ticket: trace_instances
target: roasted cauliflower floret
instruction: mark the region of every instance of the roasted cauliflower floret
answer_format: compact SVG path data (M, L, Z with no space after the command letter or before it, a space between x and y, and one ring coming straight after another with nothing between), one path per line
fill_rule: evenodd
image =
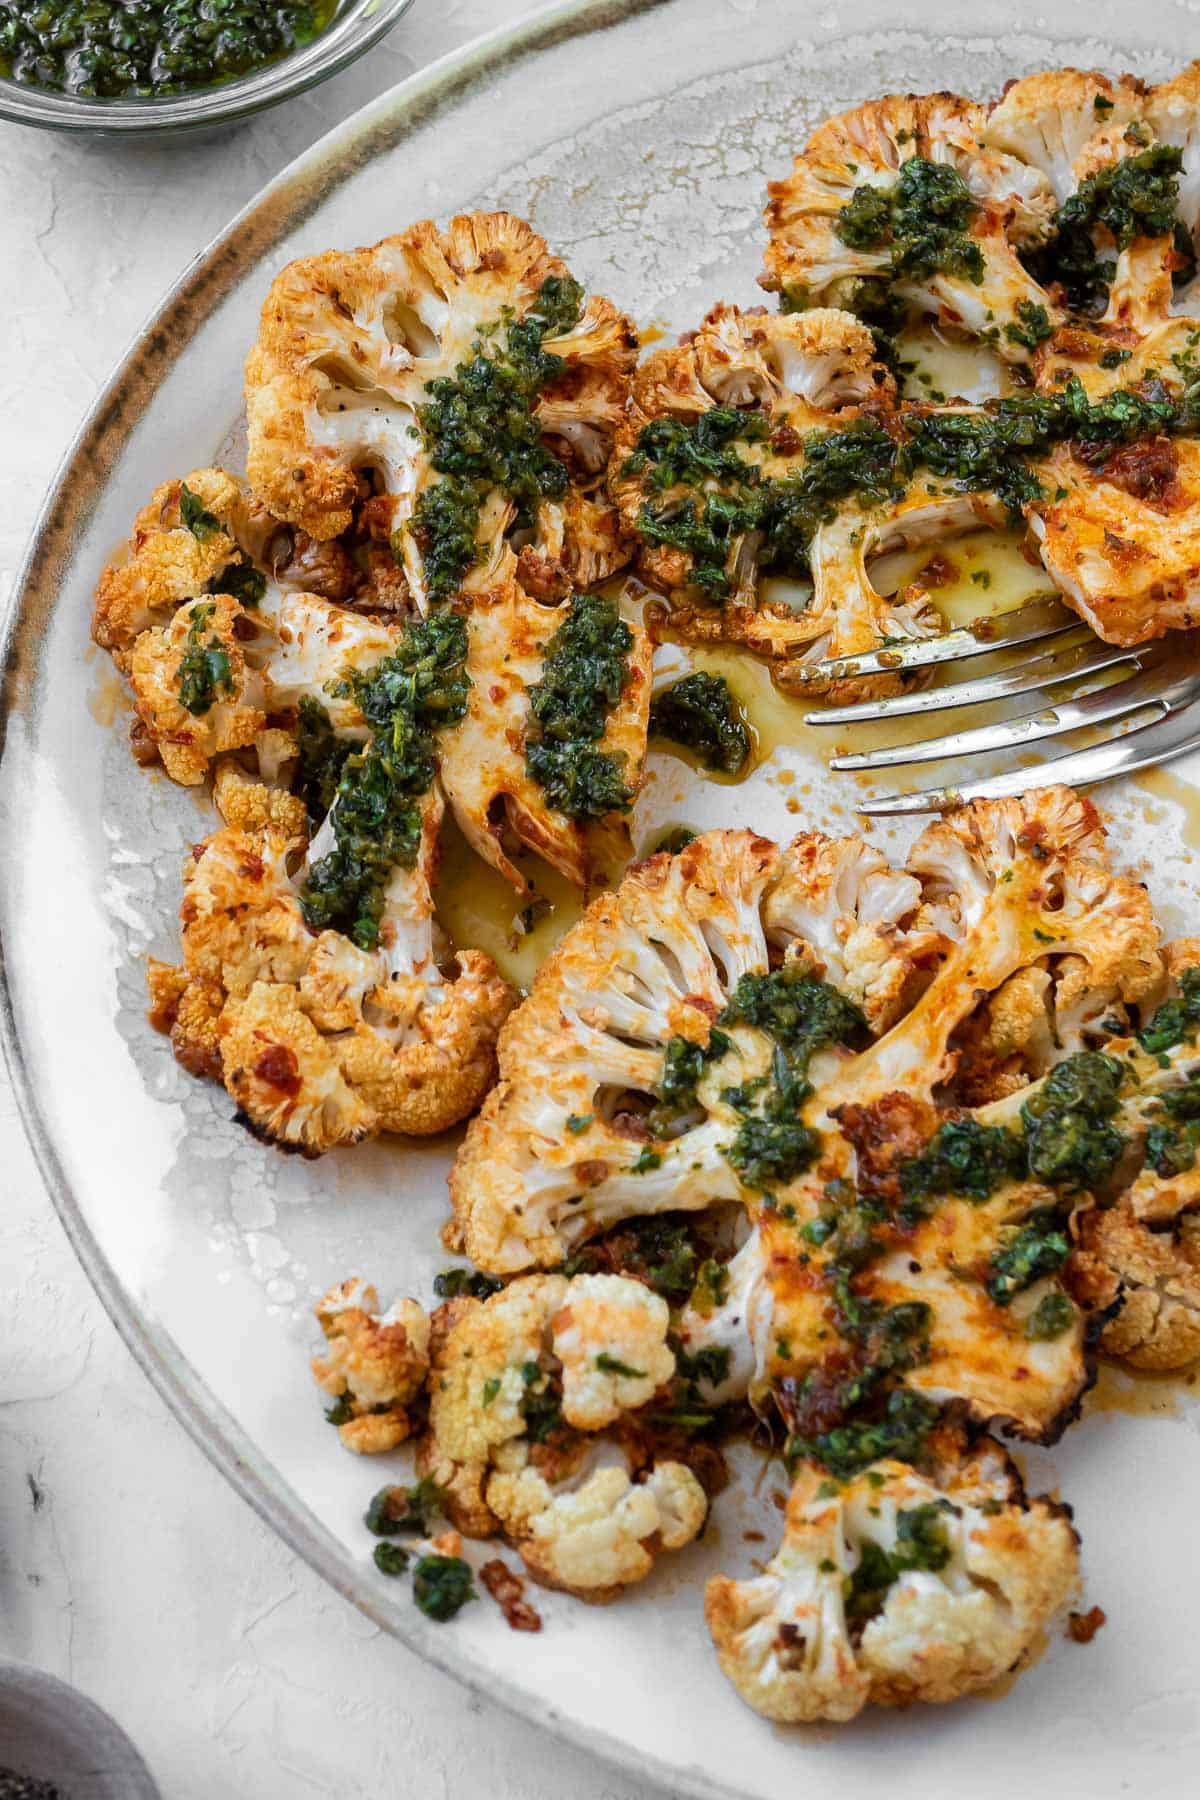
M1040 171L979 141L985 111L955 95L889 96L826 121L812 136L786 179L770 183L766 218L770 238L763 284L796 306L816 303L866 311L892 292L912 315L930 315L953 333L983 336L1008 361L1028 362L1031 348L1025 323L1034 309L1047 320L1054 303L1023 266L1015 252L1045 236L1053 210L1053 191Z
M1083 463L1068 445L1058 446L1047 459L1043 479L1049 497L1031 510L1030 523L1045 569L1070 604L1105 641L1137 645L1176 629L1191 629L1200 616L1200 444L1194 438L1154 437L1123 446L1098 467Z
M642 1406L675 1372L675 1358L666 1345L667 1306L641 1284L616 1276L541 1276L520 1278L486 1301L451 1301L444 1326L435 1319L429 1436L419 1451L420 1466L440 1484L452 1520L470 1536L504 1531L539 1581L600 1600L648 1574L658 1550L678 1548L698 1533L708 1510L703 1490L688 1468L668 1460L635 1467L615 1442L584 1437Z
M663 1460L642 1480L633 1483L623 1466L600 1467L577 1486L559 1492L535 1469L524 1469L517 1475L497 1474L489 1485L489 1500L532 1575L545 1586L563 1589L589 1601L606 1601L651 1573L658 1552L682 1548L697 1536L707 1517L707 1499L695 1475L682 1463Z
M519 504L535 515L533 546L537 552L544 527L555 541L568 577L596 569L597 518L561 513L551 522L543 509L573 493L590 496L606 462L637 344L630 324L600 297L585 299L563 265L524 222L505 212L454 217L444 234L425 220L367 250L328 253L291 264L276 278L263 310L260 335L246 365L250 479L280 514L320 540L339 536L351 523L359 474L370 469L381 486L393 545L417 604L448 597L468 580L485 586L512 570L516 554L503 548ZM623 553L614 535L603 573L618 565ZM584 540L577 560L572 527L579 522Z
M460 1302L448 1332L435 1351L436 1380L431 1389L430 1425L440 1455L452 1463L487 1466L495 1448L526 1433L531 1390L540 1395L546 1382L540 1364L551 1318L562 1304L568 1285L561 1276L538 1276L519 1279L486 1302Z
M768 941L811 961L817 973L851 997L876 1032L886 1030L912 1003L949 947L940 933L923 926L917 918L924 894L914 874L893 869L882 853L857 838L830 839L817 832L796 837L784 852L780 871L763 912Z
M635 380L635 395L669 403L681 386L681 374L694 368L694 382L720 406L764 408L777 430L788 424L794 431L821 423L831 414L856 405L888 406L895 400L891 378L879 361L871 333L849 313L833 308L812 308L798 315L771 315L722 303L712 309L691 341L690 354L667 351L657 353ZM685 403L689 396L685 386L680 394Z
M839 1488L814 1468L802 1468L789 1498L783 1543L762 1575L741 1582L719 1575L707 1583L706 1614L722 1669L748 1705L776 1722L847 1721L870 1703L902 1707L916 1700L938 1704L984 1689L1028 1658L1045 1626L1078 1587L1077 1539L1066 1509L1045 1497L1027 1502L1012 1462L998 1445L985 1441L960 1459L924 1474L897 1462L882 1461Z
M385 1131L432 1136L476 1108L493 1077L495 1038L511 1004L511 991L482 952L463 951L454 978L444 975L434 955L430 874L442 805L434 792L424 805L423 850L413 869L398 866L389 878L378 950L367 952L336 931L312 932L305 920L300 891L314 852L275 833L217 832L200 847L186 873L182 918L185 986L173 1005L171 1037L181 1061L210 1068L214 1032L220 1055L219 1075L254 1130L311 1154Z
M307 835L307 809L302 798L281 781L262 778L245 770L235 756L218 759L213 771L213 800L225 825L246 832L276 832L286 840L303 840ZM278 770L294 762L295 738L288 732L268 730L258 734L255 747L261 763L265 749L273 753L271 758Z
M319 707L337 735L358 743L369 735L348 678L365 674L405 642L403 626L360 615L316 595L269 589L248 608L231 595L218 593L184 601L162 624L143 630L119 656L132 684L143 742L153 743L170 777L186 785L196 785L212 771L215 758L243 752L261 781L282 793L297 773L296 710L306 704ZM276 805L271 822L279 823L282 815Z
M225 594L189 602L178 609L167 626L140 633L129 653L129 673L139 716L171 779L188 786L203 781L215 755L252 746L266 726L261 679L246 663L238 635L239 622L246 617L242 606Z
M1082 1221L1081 1238L1089 1280L1099 1283L1098 1294L1119 1301L1119 1309L1105 1327L1100 1341L1104 1352L1141 1370L1164 1371L1186 1368L1200 1356L1200 1211L1182 1211L1174 1218L1153 1226L1138 1217L1129 1195L1109 1209L1089 1212ZM1191 1194L1192 1206L1200 1204L1200 1193Z
M211 593L253 597L265 583L257 564L275 523L233 475L210 467L160 485L136 518L126 553L104 568L96 591L92 630L96 642L111 652L119 667L127 670L133 645L144 631L166 624L184 602Z
M343 1445L360 1455L391 1451L410 1436L413 1428L412 1408L422 1392L429 1365L430 1322L417 1301L401 1298L381 1314L376 1288L352 1278L329 1290L315 1310L327 1343L322 1354L312 1358L312 1372L320 1387L337 1402L333 1413Z
M1020 161L1046 178L1058 205L1076 190L1081 179L1096 168L1101 151L1145 112L1146 88L1129 75L1113 81L1099 72L1063 69L1039 72L1013 82L980 124L979 135L985 146Z
M687 638L740 641L785 671L792 656L835 656L877 647L885 637L918 635L938 629L937 615L927 606L890 605L866 580L865 557L908 541L906 526L890 523L890 509L864 517L864 506L883 503L891 484L892 441L877 419L895 403L890 376L874 358L871 334L848 314L819 309L797 318L773 319L719 305L686 347L654 353L635 376L630 416L615 449L609 481L628 528L640 540L639 565L649 581L671 594L673 628ZM902 499L893 511L908 518L917 537L945 524L944 509ZM964 512L963 503L950 503L952 517Z
M616 1276L586 1275L573 1279L563 1304L551 1322L553 1351L562 1366L563 1415L569 1425L592 1432L613 1423L623 1412L646 1403L675 1373L675 1356L667 1344L669 1314L666 1302L639 1282Z
M302 850L302 842L271 832L259 834L225 828L194 847L184 871L185 890L181 916L184 968L193 981L218 991L222 996L247 994L256 981L279 984L297 983L307 967L313 944L288 873L289 859Z

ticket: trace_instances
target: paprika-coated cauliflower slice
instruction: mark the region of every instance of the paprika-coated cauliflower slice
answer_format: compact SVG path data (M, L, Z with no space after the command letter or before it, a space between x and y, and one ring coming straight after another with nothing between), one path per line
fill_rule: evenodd
M499 1046L500 1078L459 1152L449 1180L454 1219L446 1240L494 1274L557 1264L576 1244L626 1217L738 1198L744 1190L721 1149L732 1114L719 1093L733 1079L756 1076L768 1056L753 1033L729 1034L729 1048L701 1074L714 1021L743 973L766 972L769 957L759 909L778 862L776 847L748 832L717 832L698 839L673 858L663 853L628 871L618 891L600 896L538 972L532 991L503 1032ZM698 1090L679 1132L638 1142L622 1132L618 1118L629 1095L649 1099L679 1089L679 1070L695 1056Z
M168 623L182 603L212 592L243 596L266 584L259 564L276 523L232 474L210 467L161 484L136 518L126 550L103 569L95 595L92 631L96 642L109 651L120 668L127 669L133 645L145 630Z
M949 947L940 933L923 926L917 917L923 898L920 882L910 872L893 869L882 853L859 838L832 839L813 831L796 836L783 852L779 874L770 891L763 916L769 942L812 961L817 973L851 997L876 1033L888 1028L910 1005Z
M637 341L628 322L600 297L585 299L562 264L524 222L505 212L454 217L444 233L425 220L367 250L328 253L291 264L277 277L264 306L260 334L246 367L250 481L283 516L319 539L335 538L351 524L359 474L369 469L382 490L373 505L388 508L388 530L412 597L420 608L469 586L478 565L486 577L516 520L516 507L496 509L491 500L519 501L532 516L534 553L553 545L568 575L595 569L604 520L592 509L566 508L543 520L544 508L573 494L592 498L621 412ZM624 559L618 538L610 532L604 575Z
M980 144L983 109L952 94L889 96L823 122L810 139L787 178L770 183L766 221L770 237L762 283L794 307L816 304L868 310L892 294L911 316L929 315L952 333L986 338L1002 359L1027 364L1031 353L1027 319L1056 313L1052 300L1022 265L1016 251L1043 238L1053 211L1053 195L1045 177L1016 158Z
M471 681L464 719L441 739L441 778L457 823L473 849L524 894L532 885L512 859L517 848L528 848L578 886L586 885L594 867L628 859L631 847L624 815L595 810L602 798L574 801L567 792L550 794L531 766L530 747L540 731L532 710L560 633L573 634L585 611L596 621L595 632L608 640L620 675L612 690L593 701L601 734L594 743L581 740L563 759L575 766L611 758L617 785L631 800L642 780L651 694L649 636L640 622L622 613L615 601L593 596L549 605L533 598L517 583L500 583L489 595L477 594L469 620L466 669ZM565 679L596 694L597 664L591 658ZM555 799L571 804L570 814Z
M776 1351L765 1370L791 1430L805 1442L822 1437L838 1414L829 1397L846 1388L845 1361L899 1374L906 1386L939 1401L962 1400L980 1421L1001 1418L1021 1435L1050 1441L1069 1420L1089 1377L1083 1316L1059 1285L1070 1247L1065 1228L1076 1193L1110 1174L1125 1138L1106 1122L1120 1107L1123 1061L1088 1052L1033 1086L968 1116L942 1113L937 1102L956 1075L959 1033L985 1000L1024 968L1079 958L1098 990L1135 1004L1162 984L1157 932L1144 889L1107 869L1096 809L1064 790L1044 790L1015 803L974 803L930 827L910 856L909 869L928 885L930 915L940 917L951 948L911 1011L857 1055L834 1065L803 1112L805 1123L820 1134L820 1156L760 1217ZM795 1230L816 1236L801 1265L795 1254Z
M855 501L844 502L833 517L817 527L810 550L813 591L810 606L790 619L763 618L746 626L745 641L751 650L777 659L776 678L782 689L834 702L879 697L899 690L903 684L895 675L846 678L814 674L811 664L838 661L940 634L947 628L933 596L914 580L895 596L885 596L874 585L869 566L875 558L928 543L940 543L984 525L1000 525L1002 508L988 495L959 496L945 493L943 484L918 478L901 495L865 510Z
M743 1581L717 1575L706 1586L706 1615L723 1671L749 1706L780 1724L851 1719L867 1704L943 1703L986 1688L1030 1657L1046 1625L1079 1586L1077 1540L1067 1509L1045 1497L1027 1501L1014 1466L999 1445L986 1441L925 1475L899 1462L881 1461L839 1488L816 1468L802 1466L788 1501L783 1542L762 1575Z
M956 942L956 948L906 1018L861 1058L851 1077L858 1100L905 1086L910 1076L925 1091L954 1072L949 1038L985 995L996 991L1018 970L1051 959L1081 959L1093 985L1123 1002L1137 1003L1162 983L1160 936L1144 886L1110 872L1101 819L1091 802L1062 787L1034 790L1019 799L972 803L932 823L913 846L906 868L923 883L927 920ZM1071 1004L1078 1005L1081 974L1077 961L1069 961Z
M376 1454L394 1449L412 1434L412 1407L421 1395L429 1367L429 1320L415 1299L398 1299L384 1312L380 1311L376 1288L352 1278L329 1290L314 1310L326 1339L325 1351L312 1359L312 1372L320 1387L337 1402L339 1436L345 1447L359 1454Z
M139 716L146 735L153 741L169 777L186 786L203 782L215 755L250 747L266 727L263 684L256 670L248 666L239 639L239 626L248 615L232 597L220 593L212 598L187 602L174 613L168 625L142 631L129 653L129 675Z
M848 683L813 678L809 665L877 650L885 643L935 635L945 627L932 597L916 584L890 598L874 587L870 565L881 555L1005 521L1004 508L992 496L947 493L944 484L918 477L896 487L896 444L888 429L894 397L865 328L847 314L825 309L774 321L718 306L688 346L652 356L635 378L629 422L614 455L609 484L631 532L640 540L639 566L648 581L669 592L672 631L687 639L736 641L771 661L779 684L815 697L868 696L896 689L895 675Z

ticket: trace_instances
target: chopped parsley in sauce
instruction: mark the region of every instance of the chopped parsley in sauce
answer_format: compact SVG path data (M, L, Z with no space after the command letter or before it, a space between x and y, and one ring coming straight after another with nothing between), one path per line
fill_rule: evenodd
M330 24L338 0L309 0L305 3L254 4L251 0L71 0L58 6L42 0L0 0L0 74L24 85L85 98L127 98L175 95L218 85L248 74L313 41Z

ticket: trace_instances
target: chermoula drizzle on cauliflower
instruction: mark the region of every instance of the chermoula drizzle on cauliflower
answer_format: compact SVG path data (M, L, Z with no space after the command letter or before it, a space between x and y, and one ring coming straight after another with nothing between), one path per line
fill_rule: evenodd
M812 1464L800 1470L788 1501L783 1541L760 1575L739 1581L718 1575L707 1583L705 1612L723 1671L749 1705L778 1723L849 1720L870 1703L895 1706L948 1701L987 1687L1026 1660L1048 1621L1072 1595L1078 1583L1077 1542L1067 1509L1044 1497L1028 1502L1015 1467L999 1445L984 1437L966 1451L944 1430L940 1452L922 1472L898 1460L881 1460L839 1485Z
M915 472L946 490L985 495L1028 521L1031 544L1066 600L1107 640L1131 645L1195 623L1200 544L1197 432L1200 421L1199 319L1193 317L1200 204L1196 137L1200 76L1194 64L1159 88L1074 70L1041 73L1013 83L990 110L950 95L887 97L829 121L809 141L788 179L772 183L765 287L780 293L784 308L844 306L870 324L885 355L893 332L915 316L932 316L944 334L988 346L1035 388L973 408L904 408L891 487L907 491ZM876 509L889 480L882 464L857 482L862 502ZM874 638L905 633L877 617Z
M585 294L536 232L510 213L455 216L444 233L425 220L367 250L328 253L287 265L272 285L246 372L250 483L280 517L304 527L318 540L338 537L352 521L360 470L376 471L391 509L392 537L417 604L452 598L494 554L494 545L516 528L530 538L520 549L530 590L549 581L595 584L623 561L616 525L597 486L623 406L637 339L629 322L604 298Z
M811 137L788 178L770 183L767 222L770 238L763 284L793 307L840 305L865 317L921 315L991 344L1006 361L1027 365L1040 335L1048 335L1061 313L1054 299L1023 263L1018 253L1044 243L1054 211L1054 191L1042 170L980 140L987 111L957 95L888 96L826 121Z
M1039 357L1038 391L1007 395L982 406L893 404L881 366L870 361L862 325L830 309L771 320L718 307L688 346L649 358L635 381L629 423L616 448L609 482L639 545L639 571L671 598L670 629L684 638L734 640L770 660L780 686L855 698L897 684L896 676L816 683L809 666L943 630L933 597L914 582L891 600L875 590L870 565L884 552L1025 519L1028 554L1040 557L1065 599L1107 640L1134 644L1192 622L1195 584L1200 403L1200 324L1175 318L1177 346L1163 369L1145 367L1117 386L1088 383L1073 365ZM821 337L848 353L859 337L862 362L825 360L824 372L848 382L839 411L833 386L822 414L786 390L802 361L782 356L806 332L810 354ZM719 340L732 368L739 333L745 367L757 361L774 379L721 381L713 346Z
M297 708L302 739L315 711L330 712L342 736L363 728L348 695L329 692L395 650L405 616L381 601L379 564L355 562L334 543L362 585L332 582L336 594L354 600L354 609L307 589L314 573L313 540L300 554L295 532L254 508L235 479L215 469L164 485L137 521L127 559L104 571L97 594L93 633L129 676L138 708L134 747L141 759L158 758L174 780L193 786L212 774L219 809L230 823L247 823L247 804L263 824L261 801L245 789L243 763L270 787L276 815L296 770ZM529 886L510 856L523 843L582 886L593 868L629 852L625 815L641 783L650 697L648 637L604 595L577 594L557 602L537 601L509 579L475 595L476 609L463 628L466 685L461 708L440 723L438 755L442 786L471 844L520 888Z
M305 904L315 877L338 853L320 856L329 821L305 853L303 839L225 828L198 845L185 871L182 920L183 962L180 970L151 965L151 990L160 1022L169 1029L176 1054L189 1069L221 1079L249 1124L265 1136L311 1155L387 1131L415 1135L437 1134L475 1109L493 1080L495 1039L514 997L486 954L469 949L438 959L429 882L443 803L434 787L420 804L418 852L412 866L392 865L367 945L335 929L314 928Z
M1064 788L1015 801L977 802L929 826L899 871L860 842L806 834L782 851L749 833L715 832L637 867L570 932L500 1036L500 1081L470 1129L451 1176L452 1242L494 1275L561 1265L625 1222L739 1202L747 1225L741 1246L676 1305L670 1339L700 1418L741 1399L780 1430L795 1483L783 1548L757 1580L710 1583L708 1618L725 1670L748 1701L775 1719L849 1718L865 1704L949 1699L984 1686L1023 1659L1077 1582L1075 1536L1061 1507L1025 1500L1001 1451L977 1434L991 1425L1046 1444L1070 1422L1091 1379L1096 1340L1151 1367L1182 1359L1194 1342L1193 1181L1200 1117L1200 990L1186 943L1164 952L1144 888L1113 872L1096 809ZM478 1507L484 1480L440 1464ZM552 1274L518 1280L507 1293L565 1279Z
M917 479L904 487L895 480L894 387L865 327L844 311L818 309L796 317L773 317L719 305L684 347L653 353L635 376L629 418L615 448L609 483L628 527L639 541L639 567L647 580L671 594L671 630L687 638L732 640L769 659L781 686L804 683L807 663L876 649L883 641L929 635L941 629L940 615L918 590L889 601L872 586L867 561L886 551L938 539L1002 515L989 499L950 494ZM777 597L764 584L772 577L813 585L811 598Z
M152 1013L186 1068L222 1080L248 1123L265 1136L310 1154L387 1131L436 1134L475 1109L493 1076L495 1038L513 997L486 955L469 949L453 960L435 939L431 885L443 806L438 776L438 738L465 715L469 690L466 624L446 610L426 620L371 616L278 583L263 541L272 531L230 477L213 470L163 488L138 523L128 562L105 572L97 598L95 635L118 655L134 689L141 736L176 780L195 785L209 776L226 826L196 847L185 871L182 966L150 965Z
M622 418L637 338L629 322L601 297L587 295L529 226L510 214L456 216L443 234L427 220L369 250L321 255L287 266L273 285L246 372L250 481L277 511L319 541L337 537L353 525L364 478L378 490L366 504L375 531L385 530L411 606L421 613L452 602L467 614L472 691L465 720L445 745L444 783L454 814L473 847L522 891L529 885L513 864L513 850L526 845L581 886L610 847L629 855L625 816L640 783L646 732L648 646L640 625L586 592L621 567L629 551L603 484L611 446ZM592 641L590 662L569 677L574 693L592 695L586 716L546 718L545 690L564 636L579 635L581 609ZM616 672L597 684L596 656L612 662Z

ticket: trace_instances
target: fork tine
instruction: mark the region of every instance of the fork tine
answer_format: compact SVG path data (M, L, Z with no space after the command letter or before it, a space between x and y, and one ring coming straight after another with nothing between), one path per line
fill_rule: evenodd
M1079 697L1042 704L1016 717L938 738L920 740L832 758L829 766L836 771L861 771L1012 749L1131 714L1161 698L1161 658L1140 668L1134 675Z
M946 810L972 800L1018 795L1034 788L1062 783L1072 786L1085 786L1170 760L1200 744L1200 677L1190 676L1142 706L1154 705L1157 716L1105 742L1052 759L1033 770L1016 770L957 788L949 787L865 800L855 810L873 816L888 816Z
M803 683L900 672L979 655L1051 636L1077 625L1077 616L1069 611L1056 596L1031 600L1008 612L976 620L972 624L927 638L898 640L870 653L819 662L794 672Z
M1107 644L1095 638L1088 628L1081 625L1069 643L1039 653L1031 660L971 681L927 688L920 691L806 713L805 724L820 726L876 721L998 701L1050 686L1057 682L1127 663L1136 664L1144 650Z

